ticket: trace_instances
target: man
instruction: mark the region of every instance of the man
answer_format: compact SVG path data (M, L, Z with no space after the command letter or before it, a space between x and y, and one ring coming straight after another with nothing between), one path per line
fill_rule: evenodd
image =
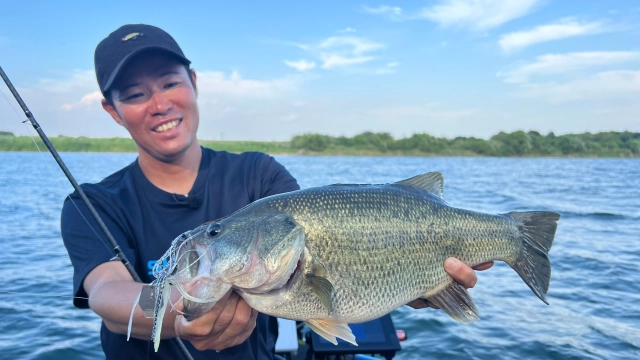
M137 146L138 158L131 164L96 184L84 184L83 188L121 248L145 283L153 281L150 270L176 236L203 223L229 214L249 203L263 197L299 188L294 178L270 156L253 152L241 154L214 151L200 147L196 136L199 120L196 73L188 67L190 63L172 37L161 29L147 25L125 25L113 32L98 45L95 52L96 77L104 98L102 105L116 122L127 129ZM101 340L103 349L108 359L145 358L172 359L181 357L171 342L162 341L158 353L153 352L150 340L152 320L145 318L139 307L135 309L130 342L126 337L132 303L141 290L142 284L136 283L121 262L112 260L114 253L93 231L98 227L75 192L65 202L62 214L62 235L74 268L74 305L83 308L89 307L102 318ZM162 338L181 337L195 359L259 359L272 358L277 334L277 321L270 316L259 314L234 292L230 291L206 314L190 322L168 308L162 326ZM475 284L476 278L472 269L454 259L448 259L445 266L455 279L469 287ZM172 288L171 300L180 309L179 293ZM426 303L421 300L409 304L415 307L425 307Z

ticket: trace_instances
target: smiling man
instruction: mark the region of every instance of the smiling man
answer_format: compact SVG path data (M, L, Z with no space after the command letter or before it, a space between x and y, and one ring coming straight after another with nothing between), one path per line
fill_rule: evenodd
M161 29L147 25L125 25L113 32L98 45L95 52L95 66L98 83L104 97L102 105L115 121L127 129L137 146L138 158L132 163L96 184L82 184L83 188L121 248L145 283L153 281L150 269L169 247L175 237L208 221L225 216L260 198L298 189L298 184L285 168L268 155L255 152L236 154L202 148L196 137L199 121L196 74L189 66L190 62L172 37ZM121 262L112 260L114 253L94 232L98 227L76 192L65 200L61 221L62 236L74 269L74 305L81 308L89 307L102 318L101 340L107 359L178 359L182 356L172 343L162 340L158 353L154 353L151 340L152 319L146 319L139 308L135 308L131 340L127 341L126 336L132 304L143 286L135 282ZM167 310L162 325L163 338L179 337L186 340L185 344L195 359L273 359L277 330L276 319L251 309L235 292L230 291L205 315L188 322L175 311ZM448 259L444 265L454 278L468 287L472 287L477 279L473 270L454 259ZM181 308L178 291L173 289L171 297L177 308ZM411 306L424 307L423 301L415 301Z

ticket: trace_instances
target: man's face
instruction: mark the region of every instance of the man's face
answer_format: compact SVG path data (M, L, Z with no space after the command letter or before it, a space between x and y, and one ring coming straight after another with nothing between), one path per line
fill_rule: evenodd
M111 91L112 104L103 101L103 106L118 123L127 129L137 145L141 156L148 155L160 161L169 162L176 159L190 148L198 145L196 135L199 122L199 114L196 100L195 73L189 74L185 66L166 53L146 52L137 56L129 62L117 78ZM193 84L189 77L193 75Z

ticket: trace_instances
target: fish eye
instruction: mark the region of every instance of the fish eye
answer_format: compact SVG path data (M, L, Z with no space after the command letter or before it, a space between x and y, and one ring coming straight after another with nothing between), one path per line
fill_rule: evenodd
M206 232L208 236L213 237L217 236L222 230L222 226L218 223L212 223L207 227L207 231Z

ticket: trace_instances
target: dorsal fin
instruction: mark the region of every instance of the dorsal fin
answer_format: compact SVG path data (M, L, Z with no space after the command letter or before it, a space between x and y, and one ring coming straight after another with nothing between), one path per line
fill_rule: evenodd
M439 172L430 172L425 174L414 176L414 177L396 182L398 184L411 185L422 189L432 193L439 197L440 199L444 200L444 195L443 191L444 185L444 180L443 175Z

